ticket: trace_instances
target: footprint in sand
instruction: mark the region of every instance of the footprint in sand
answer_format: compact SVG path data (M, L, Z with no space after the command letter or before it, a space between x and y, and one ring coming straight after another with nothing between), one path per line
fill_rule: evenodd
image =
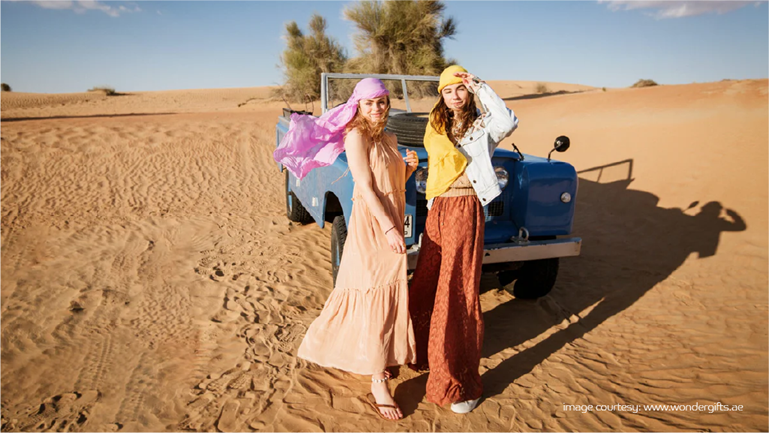
M181 430L208 430L215 424L220 431L226 432L243 430L242 423L237 420L241 411L244 416L250 412L248 407L240 411L241 402L237 399L247 398L250 402L256 399L252 383L257 379L251 371L252 364L247 361L228 370L220 376L209 377L196 387L202 391L202 395L188 405L186 418L180 423Z
M240 406L240 402L237 400L230 400L225 403L220 417L217 424L218 429L223 432L233 432L242 430L242 429L237 421L238 410Z
M209 272L206 270L210 265L212 261L204 259L199 262L198 267L194 268L196 273L205 275L207 273L209 279L216 282L232 281L236 281L246 273L236 271L234 267L238 266L236 262L227 262L219 260L211 267ZM240 263L241 267L244 263Z
M294 354L298 348L298 344L306 333L307 328L302 324L298 323L294 323L278 329L275 334L275 337L277 341L277 349L287 354Z
M221 396L229 390L234 390L240 393L250 390L252 380L252 374L248 370L250 362L243 365L245 366L233 368L227 371L220 377L213 379L209 382L200 384L199 388L207 390L217 397Z
M219 411L218 401L215 396L209 393L205 393L188 405L187 410L187 414L183 420L179 423L179 430L186 430L199 431L203 430L203 424L209 419L213 418Z
M31 408L27 413L27 418L19 420L17 425L21 431L28 431L32 430L41 431L45 430L62 431L82 430L84 425L91 413L92 408L100 396L99 392L95 390L88 390L81 394L77 392L61 394L46 399L40 406Z
M211 272L209 276L210 279L214 281L219 282L224 280L226 275L225 270L222 268L226 267L221 263L219 263L213 267Z

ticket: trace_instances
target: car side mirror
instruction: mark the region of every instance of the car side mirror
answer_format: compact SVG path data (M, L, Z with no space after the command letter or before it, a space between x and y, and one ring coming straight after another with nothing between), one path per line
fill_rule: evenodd
M548 162L550 161L552 152L554 151L563 152L567 150L570 146L570 139L566 136L560 136L556 138L554 144L554 148L549 152L548 157Z
M570 146L570 139L566 136L560 136L556 138L554 145L554 150L558 151L559 152L563 152L567 150Z

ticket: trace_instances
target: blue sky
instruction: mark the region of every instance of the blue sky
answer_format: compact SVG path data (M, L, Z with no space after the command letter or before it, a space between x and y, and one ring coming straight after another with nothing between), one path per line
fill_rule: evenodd
M305 32L312 12L318 12L328 20L327 32L345 46L351 57L356 55L352 39L355 27L343 18L343 9L353 2L317 1L308 2L236 1L1 1L0 6L0 79L15 91L49 93L80 92L97 85L109 85L120 91L268 86L283 83L283 74L278 68L286 22L295 21ZM599 87L625 87L644 77L665 85L749 78L766 78L769 73L769 14L766 2L576 1L529 2L525 1L447 1L446 15L458 21L458 34L444 44L445 54L484 79L550 81L583 84Z

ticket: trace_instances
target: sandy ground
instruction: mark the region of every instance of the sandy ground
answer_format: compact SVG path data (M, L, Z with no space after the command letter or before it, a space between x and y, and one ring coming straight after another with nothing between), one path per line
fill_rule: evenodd
M484 275L481 295L487 332L481 368L486 397L477 410L463 417L423 400L426 377L402 367L392 387L407 416L397 423L380 420L358 399L368 391L367 378L312 365L294 357L299 343L332 288L329 257L330 227L292 225L285 217L283 179L272 159L276 120L284 103L270 99L268 88L142 92L110 97L94 93L54 95L2 93L2 430L147 431L151 430L400 431L664 430L761 431L768 430L767 153L769 122L766 79L632 89L600 89L548 82L549 93L537 96L533 82L491 82L521 119L519 129L502 147L515 143L526 153L546 155L557 135L570 135L573 148L557 157L573 164L581 174L574 234L584 239L582 256L562 260L558 282L551 295L536 301L520 301L501 289L495 275ZM652 409L599 411L596 405L705 404L742 405L742 411ZM592 410L573 411L563 405L592 405ZM433 101L412 101L421 110Z

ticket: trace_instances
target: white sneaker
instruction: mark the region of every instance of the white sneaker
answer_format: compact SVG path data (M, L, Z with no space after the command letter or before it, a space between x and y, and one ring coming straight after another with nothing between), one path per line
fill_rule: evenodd
M473 400L469 400L451 404L451 409L454 413L461 414L465 414L470 412L479 404L480 398Z

